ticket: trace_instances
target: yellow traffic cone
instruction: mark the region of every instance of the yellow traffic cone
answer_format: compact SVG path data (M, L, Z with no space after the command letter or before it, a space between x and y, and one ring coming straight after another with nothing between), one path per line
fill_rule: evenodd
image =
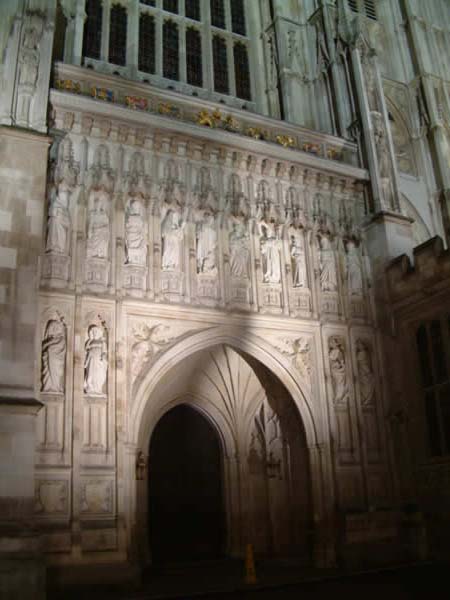
M245 565L245 584L256 584L257 582L255 567L253 548L252 544L247 544L246 548Z

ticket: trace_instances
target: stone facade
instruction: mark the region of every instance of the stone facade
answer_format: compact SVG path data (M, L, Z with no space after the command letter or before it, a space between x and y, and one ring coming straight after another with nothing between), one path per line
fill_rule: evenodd
M419 382L408 378L408 369L394 368L401 353L410 367L417 359L408 329L425 310L432 316L448 292L448 257L436 235L448 236L448 174L445 168L448 118L448 65L440 64L422 81L430 66L422 35L435 47L449 47L448 30L439 29L440 1L425 15L413 0L405 3L412 40L394 34L400 18L399 2L381 3L375 19L351 11L345 2L301 3L272 2L246 3L248 31L256 41L251 47L251 102L212 91L212 56L205 54L206 84L197 91L185 83L156 75L146 82L137 67L137 44L128 46L125 66L116 67L107 61L108 16L114 4L104 1L100 58L82 57L86 2L58 2L17 2L0 27L3 52L0 146L1 211L0 295L3 335L0 350L1 406L26 415L26 427L35 428L35 442L25 455L6 452L0 497L7 515L22 499L28 509L30 539L41 542L45 563L77 578L76 567L113 563L125 578L150 563L148 500L149 445L160 418L173 407L186 403L200 412L215 429L221 444L227 556L241 556L249 540L260 556L293 556L319 567L343 564L358 566L426 556L425 523L419 508L432 512L428 536L434 540L443 511L432 499L440 481L448 481L446 455L438 467L402 450L404 441L427 457ZM128 9L128 39L138 32L139 2L119 2ZM25 422L18 417L1 432L5 439L20 440ZM26 491L7 466L10 458L27 467ZM405 60L390 62L385 47L398 50ZM57 53L57 39L65 39L61 61L51 63ZM406 257L414 255L416 267L413 273ZM420 77L411 66L419 55ZM416 408L406 407L406 389ZM430 543L445 555L445 543ZM411 518L404 506L417 506ZM18 530L25 525L16 514Z

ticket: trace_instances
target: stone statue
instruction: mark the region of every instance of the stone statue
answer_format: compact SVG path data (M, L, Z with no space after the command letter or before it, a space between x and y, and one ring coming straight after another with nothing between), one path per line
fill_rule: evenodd
M18 84L17 107L17 122L22 125L28 124L30 116L31 99L35 91L39 73L40 51L39 47L44 28L44 16L38 13L30 14L26 16L24 27L22 41L18 58Z
M146 264L147 246L145 236L145 229L144 208L140 200L133 198L128 204L125 211L125 241L126 263L129 264L141 265L142 266Z
M68 207L69 193L65 190L56 191L54 187L51 194L48 216L46 247L46 252L54 252L60 254L67 255L69 250L69 246L71 222Z
M179 206L175 205L168 209L161 223L162 247L162 254L161 269L164 271L175 271L180 270L180 262L182 254L182 248L184 224Z
M48 393L64 393L65 387L65 366L67 346L66 331L66 326L62 320L54 319L50 319L47 324L42 345L41 391Z
M389 178L390 174L389 161L389 155L385 127L383 120L382 114L377 111L371 111L371 116L373 127L373 132L377 155L380 178Z
M374 404L375 390L375 378L372 366L370 351L367 345L363 340L359 339L356 343L356 355L360 389L361 395L361 402L362 406L370 406Z
M88 338L85 344L84 382L84 393L92 395L105 395L106 391L105 386L107 378L108 366L108 358L106 334L105 328L95 324L91 324L88 329Z
M28 17L26 24L24 28L24 32L19 60L19 86L30 86L32 89L36 84L38 75L39 59L39 45L43 31L43 18L37 14Z
M363 281L362 270L359 257L358 250L355 244L351 239L347 243L346 266L346 273L348 293L351 295L363 295Z
M213 214L207 210L202 211L202 219L197 222L197 272L213 274L217 271L217 261L216 257L217 245L217 234L215 224L215 219Z
M263 258L263 281L266 283L271 283L276 284L281 282L281 273L280 254L279 241L277 233L277 226L273 220L266 221L263 217L259 223L259 227L261 254Z
M294 228L290 228L290 250L292 273L292 279L293 287L299 288L302 287L307 287L307 276L305 255L304 238L302 232Z
M230 259L230 272L232 277L240 279L246 279L249 275L249 265L250 253L248 245L249 238L247 228L244 222L240 220L232 220L232 229L229 235Z
M139 451L136 458L136 480L140 481L145 479L145 475L147 464L146 458L143 452Z
M322 236L320 240L319 262L320 268L320 280L321 290L335 292L337 289L337 275L335 255L329 239L327 236Z
M89 211L88 220L87 247L86 253L88 258L108 258L109 249L110 227L110 220L104 204L104 200L103 196L95 195L93 205Z
M348 399L348 394L349 394L345 355L341 341L336 337L331 337L329 341L329 357L331 374L333 386L333 400L334 404L344 404Z

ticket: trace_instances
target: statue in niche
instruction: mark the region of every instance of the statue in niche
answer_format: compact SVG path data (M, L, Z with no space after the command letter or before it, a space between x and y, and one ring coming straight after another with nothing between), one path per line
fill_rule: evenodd
M280 420L278 414L269 406L267 410L266 431L266 437L268 449L267 463L268 477L282 479L282 473L281 466L283 455L283 444Z
M39 59L39 45L43 30L43 17L38 14L33 14L28 17L24 30L20 55L19 60L19 85L24 86L29 86L33 88L36 84L38 75Z
M353 240L349 240L347 243L346 266L346 274L348 293L351 295L357 295L361 296L363 293L363 277L358 250Z
M47 324L42 345L41 391L47 393L64 393L65 387L65 367L67 346L66 327L62 319L50 319Z
M333 386L333 400L334 404L344 404L348 399L349 392L345 356L343 346L339 338L337 337L331 337L329 341L329 357L331 374Z
M146 265L146 259L147 249L145 237L145 229L144 208L140 199L132 198L128 204L125 211L125 242L126 264Z
M320 281L321 289L324 293L328 291L335 292L337 289L337 273L335 255L329 239L327 236L321 236L319 244L319 253Z
M196 252L197 258L197 272L200 273L215 274L217 271L217 260L216 256L217 250L217 235L214 216L207 208L203 211L201 211L202 218L197 221L197 248Z
M136 458L136 480L140 481L145 479L145 476L147 465L146 457L142 451L139 451Z
M17 118L20 123L29 122L31 99L36 89L39 71L40 52L39 47L44 28L44 16L37 12L27 14L25 21L24 31L18 59L19 66L18 81L18 91Z
M69 250L69 246L71 222L68 207L69 193L66 189L57 191L54 187L51 192L47 226L46 253L53 252L60 254L67 255Z
M280 244L278 237L277 226L274 219L267 220L263 217L260 221L258 226L259 230L261 253L263 260L263 279L264 283L268 283L277 284L281 282Z
M373 132L377 155L380 178L388 178L390 174L389 163L389 155L387 143L387 138L382 114L377 111L371 111L371 115L373 127Z
M362 406L370 406L374 404L375 390L375 377L372 366L370 351L367 344L363 340L359 339L356 343L356 355L359 380L361 395L361 402Z
M105 386L107 378L108 366L108 357L106 333L106 329L102 326L95 324L91 324L88 329L88 338L85 344L84 382L84 393L91 395L105 395Z
M304 237L302 231L292 227L289 229L291 265L292 269L292 279L293 287L298 288L307 287L307 278L306 263L304 241Z
M110 220L104 203L105 201L104 196L95 194L93 204L89 211L88 220L87 247L86 253L88 258L108 258L110 231Z
M161 226L162 246L161 270L165 271L176 271L180 270L180 265L182 250L184 223L180 208L174 203L167 211L162 220Z
M249 267L250 253L248 245L249 239L248 231L245 222L239 219L234 219L232 222L232 228L229 234L230 260L230 272L232 277L240 279L246 279L249 275Z

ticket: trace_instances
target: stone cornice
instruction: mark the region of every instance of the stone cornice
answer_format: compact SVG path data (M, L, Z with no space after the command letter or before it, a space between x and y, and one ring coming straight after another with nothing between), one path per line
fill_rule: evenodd
M283 148L281 145L260 140L222 130L205 127L154 113L132 110L122 106L104 102L80 95L71 94L53 89L50 94L50 101L55 111L59 110L72 112L77 111L96 117L113 120L125 125L151 129L153 133L167 134L179 138L191 138L217 145L222 145L238 151L244 151L297 165L301 167L358 181L368 181L369 177L367 170L340 162L326 159L294 149Z
M0 126L0 135L10 137L17 140L46 145L50 145L53 141L51 137L33 130L29 129L2 125L4 126Z

